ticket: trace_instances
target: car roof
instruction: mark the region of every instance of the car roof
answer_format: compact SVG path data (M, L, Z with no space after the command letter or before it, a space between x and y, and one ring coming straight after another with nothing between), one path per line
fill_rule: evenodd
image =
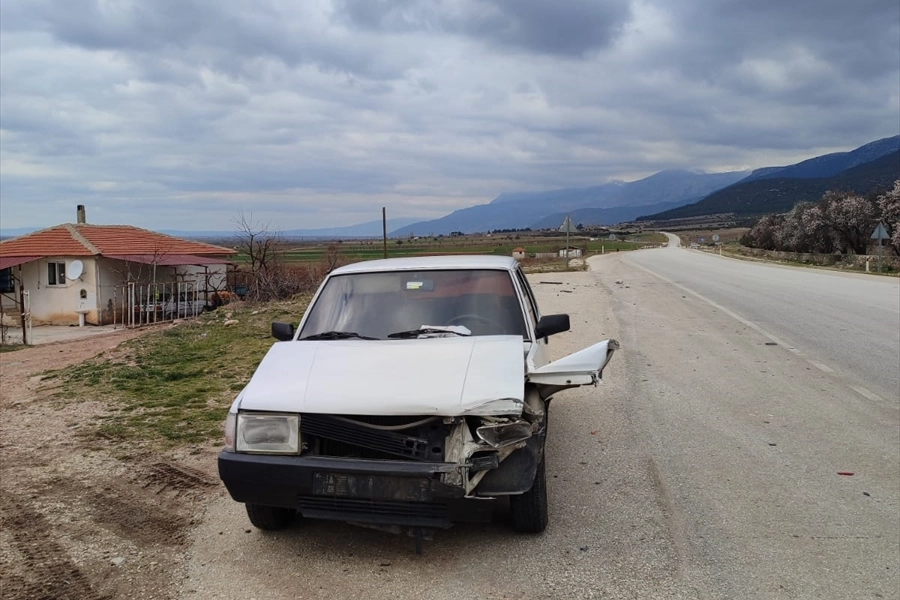
M353 273L379 272L409 270L443 270L452 269L456 270L483 269L504 270L513 271L519 263L513 257L485 255L442 255L440 256L430 256L395 258L382 259L360 262L338 268L330 275L341 275Z

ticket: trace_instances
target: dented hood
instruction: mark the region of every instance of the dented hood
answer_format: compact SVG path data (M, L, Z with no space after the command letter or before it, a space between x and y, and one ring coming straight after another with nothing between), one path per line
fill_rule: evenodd
M518 336L481 336L402 340L351 340L278 342L273 345L238 398L239 410L279 411L327 414L392 415L518 415L522 411L524 388L523 340Z

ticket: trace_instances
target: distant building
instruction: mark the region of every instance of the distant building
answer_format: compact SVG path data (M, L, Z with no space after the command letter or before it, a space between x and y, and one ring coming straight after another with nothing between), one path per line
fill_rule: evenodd
M126 225L93 225L85 222L84 206L78 206L77 223L64 224L0 242L0 300L3 312L20 311L19 299L27 296L26 308L35 323L74 324L112 324L116 310L120 316L133 305L146 312L148 303L163 306L168 299L174 314L189 297L200 303L210 302L210 295L225 288L227 267L235 250L205 243L192 241ZM130 307L122 308L127 299Z
M583 256L583 252L582 248L573 247L569 246L568 248L564 248L559 250L559 257L564 258L566 257L571 258L579 258Z
M526 248L518 247L512 250L512 257L518 260L520 259L524 259L526 255Z

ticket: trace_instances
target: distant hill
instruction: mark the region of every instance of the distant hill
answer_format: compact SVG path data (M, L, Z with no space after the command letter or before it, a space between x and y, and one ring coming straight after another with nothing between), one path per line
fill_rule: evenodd
M5 239L10 238L17 237L31 233L38 230L38 228L29 228L20 228L0 229L0 239Z
M557 213L541 220L532 225L531 229L542 229L559 227L568 215L574 224L593 225L613 225L619 223L634 221L639 217L648 214L669 210L700 199L696 198L681 202L664 203L645 206L629 206L606 208L587 208L577 209L567 213Z
M739 183L745 183L760 179L787 178L824 178L836 175L850 168L870 162L884 156L900 150L900 135L878 140L862 146L852 151L839 153L834 153L812 158L793 165L777 167L767 167L755 170L745 179Z
M347 238L360 237L381 237L383 232L381 220L377 220L351 226L316 229L290 230L284 231L283 235L290 237L332 238L349 237ZM387 219L387 227L388 231L411 224L419 220L414 218Z
M559 223L550 226L559 226L566 214L585 208L604 209L622 208L630 218L669 206L680 206L703 197L709 193L746 177L748 172L735 172L711 174L671 170L660 172L644 179L632 182L615 182L584 188L572 188L538 192L505 193L486 204L464 208L438 219L420 222L392 231L391 236L400 237L412 234L425 235L448 234L454 231L470 232L515 228L539 228L539 223L550 223L558 219Z
M382 237L382 220L377 220L349 226L313 229L298 229L282 230L270 226L270 231L277 232L284 238L317 238L324 239ZM167 230L163 233L180 237L191 238L232 238L236 237L236 231L223 232L219 231L175 231ZM387 219L387 226L389 231L393 228L402 227L417 220L412 218Z
M900 179L900 151L894 151L875 160L857 165L830 177L814 178L766 178L740 182L712 193L697 203L642 217L637 220L665 220L728 213L744 216L786 212L799 202L819 200L825 192L831 190L850 191L863 195L890 188L895 180Z
M274 227L270 227L270 231L277 232L284 238L296 238L325 239L348 238L382 237L382 220L377 220L350 226L329 228L280 230ZM236 237L236 230L220 230L196 231L163 229L158 232L182 238L207 240L211 239L220 240L229 240ZM37 228L0 229L0 238L16 237L37 231ZM388 230L405 226L418 220L413 218L387 219Z

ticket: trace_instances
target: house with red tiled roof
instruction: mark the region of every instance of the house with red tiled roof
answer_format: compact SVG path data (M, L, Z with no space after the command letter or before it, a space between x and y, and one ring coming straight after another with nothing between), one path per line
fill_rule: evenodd
M78 206L77 223L64 224L0 242L0 290L3 312L20 311L22 304L34 324L107 324L117 322L134 325L136 310L139 324L165 311L169 317L181 310L193 312L210 301L210 295L225 288L229 258L236 250L211 244L179 238L127 225L95 225L86 223L84 206Z

